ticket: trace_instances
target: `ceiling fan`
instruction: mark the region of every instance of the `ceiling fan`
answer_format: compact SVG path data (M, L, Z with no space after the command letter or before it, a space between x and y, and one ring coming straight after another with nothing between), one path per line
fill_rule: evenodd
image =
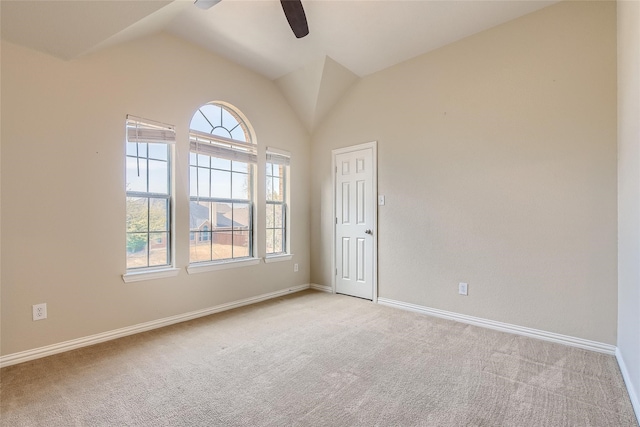
M284 13L293 32L297 38L302 38L309 34L309 31L305 13L302 5L301 0L280 0ZM194 4L201 9L207 10L221 1L222 0L195 0Z

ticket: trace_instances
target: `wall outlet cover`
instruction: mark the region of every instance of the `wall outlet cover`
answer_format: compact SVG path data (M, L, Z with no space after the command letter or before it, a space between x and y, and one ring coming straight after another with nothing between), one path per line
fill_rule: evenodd
M47 307L46 303L40 303L42 304L37 304L32 306L33 312L32 311L34 321L38 320L42 320L47 318Z
M462 295L468 295L468 284L466 283L460 282L459 285L459 294Z

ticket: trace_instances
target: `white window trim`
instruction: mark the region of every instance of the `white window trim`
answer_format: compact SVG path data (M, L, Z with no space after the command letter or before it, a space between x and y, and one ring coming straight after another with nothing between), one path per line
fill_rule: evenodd
M285 243L284 252L270 254L266 254L264 259L266 263L285 261L291 260L293 256L291 252L291 217L290 213L291 193L291 178L290 174L291 154L289 151L271 147L266 147L266 163L279 164L285 166L284 177L286 187L285 198L283 201L285 208L285 222L284 227L285 237ZM268 205L268 201L265 201L265 205ZM273 160L269 157L273 155Z
M151 270L131 271L126 273L122 275L122 280L126 283L157 279L170 277L174 277L178 275L180 270L179 268L164 268L162 269Z
M170 244L168 248L170 256L169 263L158 267L151 266L138 269L129 269L125 266L125 273L121 276L125 283L177 276L179 269L175 267L175 194L175 153L176 135L175 126L168 124L138 117L131 115L127 115L126 120L126 142L130 142L130 135L136 143L144 142L151 143L163 143L168 145L169 151L168 165L169 181L168 197L169 203L169 229L168 233ZM141 124L143 128L132 132L128 124Z
M220 270L250 266L259 264L261 262L261 258L250 257L252 258L232 259L216 262L211 262L190 264L190 265L186 267L188 274L194 274Z
M286 254L269 255L265 256L264 261L266 263L270 263L286 261L290 261L293 257L295 255L286 253Z

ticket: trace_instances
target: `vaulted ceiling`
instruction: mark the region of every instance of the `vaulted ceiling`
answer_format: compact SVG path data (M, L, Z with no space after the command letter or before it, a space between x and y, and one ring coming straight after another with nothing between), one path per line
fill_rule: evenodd
M306 38L296 39L288 25L279 0L224 0L206 11L195 7L192 0L120 0L116 1L2 0L0 6L2 39L68 60L129 40L162 31L167 31L255 71L276 83L311 132L330 108L357 79L557 2L541 0L488 1L482 0L409 1L405 0L361 1L303 0L310 32Z

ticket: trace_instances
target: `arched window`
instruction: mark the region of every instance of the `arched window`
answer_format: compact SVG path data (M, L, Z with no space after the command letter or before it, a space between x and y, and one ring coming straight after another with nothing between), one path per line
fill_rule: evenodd
M190 130L190 200L191 232L197 236L190 241L190 263L197 263L248 258L253 256L253 217L254 203L253 176L257 161L257 149L253 141L252 134L246 120L236 109L226 103L212 102L199 108L191 119ZM212 226L206 231L197 227L207 221Z

